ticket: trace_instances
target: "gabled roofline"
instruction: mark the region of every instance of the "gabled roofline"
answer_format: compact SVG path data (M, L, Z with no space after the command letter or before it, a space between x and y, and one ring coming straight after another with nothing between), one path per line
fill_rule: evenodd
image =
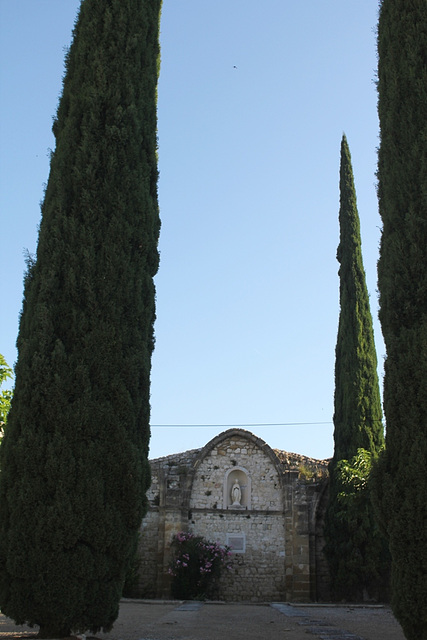
M208 442L200 451L194 461L192 471L193 479L202 461L209 455L212 450L226 440L233 437L238 437L243 438L251 442L264 452L265 455L269 458L276 469L281 487L283 486L283 467L279 459L272 448L263 440L249 431L241 428L231 428L221 433Z

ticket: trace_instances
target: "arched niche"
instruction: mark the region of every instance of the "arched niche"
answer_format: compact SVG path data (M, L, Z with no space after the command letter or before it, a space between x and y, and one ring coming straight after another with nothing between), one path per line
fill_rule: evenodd
M223 491L223 508L240 510L245 509L251 509L251 480L248 472L245 468L238 466L234 466L225 472L224 476ZM238 486L238 490L234 487Z

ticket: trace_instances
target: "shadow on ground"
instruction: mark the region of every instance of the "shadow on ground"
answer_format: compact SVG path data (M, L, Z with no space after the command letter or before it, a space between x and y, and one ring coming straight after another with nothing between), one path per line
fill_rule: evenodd
M268 637L293 640L376 640L405 640L402 629L387 606L293 605L286 603L245 604L239 603L121 600L119 616L111 633L97 633L98 640L263 640ZM22 640L36 636L38 630L16 625L4 616L0 615L0 640ZM89 636L77 636L83 640L89 640Z

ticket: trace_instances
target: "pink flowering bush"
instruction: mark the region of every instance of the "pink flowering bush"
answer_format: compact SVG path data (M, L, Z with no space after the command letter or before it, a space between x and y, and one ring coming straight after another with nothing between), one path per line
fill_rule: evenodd
M169 573L172 577L171 591L174 598L181 599L205 599L214 595L217 588L222 568L231 569L230 549L208 541L201 537L190 533L180 532L174 536L171 544L173 556L169 569Z

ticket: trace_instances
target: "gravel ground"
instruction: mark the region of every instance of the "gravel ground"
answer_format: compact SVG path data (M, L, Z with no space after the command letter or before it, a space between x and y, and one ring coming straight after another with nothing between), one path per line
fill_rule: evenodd
M98 633L97 638L104 640L261 640L269 638L295 640L379 640L405 640L403 633L388 607L368 606L357 606L290 605L285 603L261 604L177 602L144 601L122 600L120 607L120 614L111 633ZM35 636L35 629L15 626L12 621L0 614L0 639L16 640ZM82 640L95 640L89 637Z

